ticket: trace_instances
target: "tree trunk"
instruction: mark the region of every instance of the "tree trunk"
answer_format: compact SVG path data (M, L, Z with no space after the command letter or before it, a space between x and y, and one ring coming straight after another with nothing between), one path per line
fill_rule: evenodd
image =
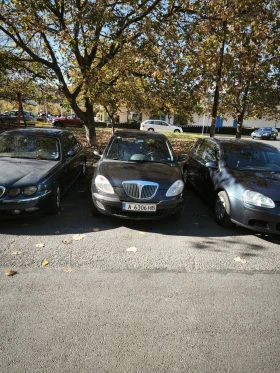
M86 132L86 136L89 146L97 146L97 140L95 126L94 118L93 105L88 101L90 100L86 99L85 108L86 106L86 118L84 121Z
M249 88L250 84L247 84L245 88L244 97L243 95L242 102L242 107L241 111L237 117L237 121L236 138L241 138L242 134L242 132L243 122L247 105L247 101L249 90Z
M226 39L227 27L227 23L225 20L223 23L223 39L222 44L220 50L219 63L219 67L217 72L216 81L215 91L214 96L214 100L212 110L212 116L210 128L210 137L214 137L215 133L216 121L218 111L219 99L220 89L222 77L222 72L224 61L224 55Z

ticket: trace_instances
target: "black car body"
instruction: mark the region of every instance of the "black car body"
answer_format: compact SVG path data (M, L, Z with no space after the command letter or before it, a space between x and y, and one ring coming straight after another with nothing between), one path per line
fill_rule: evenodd
M278 134L278 130L272 127L262 127L251 133L251 135L252 139L256 138L263 139L272 139L277 140Z
M144 132L137 130L128 130L126 131L116 131L110 140L103 153L94 152L101 157L95 170L92 182L93 211L95 215L99 213L106 215L111 215L127 219L158 219L170 216L179 217L183 207L183 193L184 185L181 169L177 163L177 159L166 136L159 133Z
M183 168L185 182L194 187L206 198L214 204L214 210L216 221L223 226L229 226L233 223L261 232L270 233L280 233L280 152L273 146L249 140L244 140L220 138L199 139L188 156Z
M19 217L23 217L33 215L45 210L49 210L54 213L59 212L61 197L80 174L84 175L86 168L86 160L83 147L76 139L71 132L62 130L52 129L38 129L20 129L3 132L0 136L0 218Z

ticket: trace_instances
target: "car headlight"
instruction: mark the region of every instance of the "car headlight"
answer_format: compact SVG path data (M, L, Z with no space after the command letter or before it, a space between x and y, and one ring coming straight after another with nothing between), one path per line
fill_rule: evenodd
M8 195L11 197L15 197L19 195L21 193L21 189L19 188L12 188L14 189L10 189L8 192Z
M23 191L23 192L26 196L30 196L36 193L38 189L37 186L28 186L30 187L26 187Z
M274 202L271 198L267 197L260 193L248 190L245 190L243 193L242 198L244 202L257 206L269 208L273 208L275 207L275 203Z
M184 184L182 180L177 180L177 181L172 184L172 185L168 190L166 194L167 197L171 197L179 195L183 190L184 188Z
M104 193L110 194L114 194L114 192L113 188L107 178L101 175L98 175L95 179L95 184L98 190Z

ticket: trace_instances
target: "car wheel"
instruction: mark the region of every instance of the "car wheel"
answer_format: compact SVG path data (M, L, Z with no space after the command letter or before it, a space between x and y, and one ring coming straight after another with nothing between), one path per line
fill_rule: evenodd
M87 173L86 166L86 159L84 159L81 167L81 171L80 176L81 178L85 178Z
M177 128L176 130L175 128L174 133L180 133L180 132Z
M58 121L57 121L53 124L56 126L61 127L62 126L62 122Z
M54 186L53 189L52 195L51 206L50 212L53 214L57 214L60 210L61 202L61 191L59 182L57 181Z
M92 202L92 215L95 217L101 216L101 214L97 208L96 207L93 201Z
M255 138L253 135L252 137L253 141Z
M214 211L215 215L215 220L216 220L218 224L224 227L228 227L232 226L232 223L230 219L230 205L228 197L225 191L221 191L217 194L217 198L216 198Z
M154 129L153 128L149 128L148 131L154 131Z

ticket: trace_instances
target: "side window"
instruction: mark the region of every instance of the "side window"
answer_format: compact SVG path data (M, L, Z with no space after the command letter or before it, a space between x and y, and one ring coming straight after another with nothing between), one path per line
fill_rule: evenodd
M219 161L220 157L219 149L217 145L218 144L212 143L214 142L209 142L209 145L206 149L204 153L203 158L205 161L206 162L215 161Z
M70 148L70 150L74 151L76 153L81 149L81 145L80 144L74 136L70 133L67 134L67 135L69 142L71 150Z
M64 158L68 155L66 154L71 150L71 145L67 135L63 135L62 140L62 150L63 156Z
M207 140L203 140L203 142L202 140L195 151L195 154L196 158L203 159L203 155L209 143Z

